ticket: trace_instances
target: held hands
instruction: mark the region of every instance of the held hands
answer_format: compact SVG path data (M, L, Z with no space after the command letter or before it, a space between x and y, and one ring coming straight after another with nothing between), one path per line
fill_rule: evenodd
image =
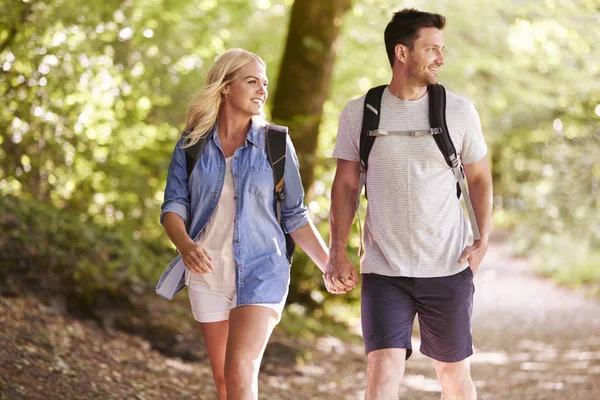
M208 253L198 245L194 242L190 240L190 242L181 248L180 252L185 265L190 271L197 273L208 273L212 272L213 268L212 260Z
M343 294L355 288L358 280L356 269L349 260L345 251L342 251L339 255L333 252L330 253L329 259L324 269L323 277L327 291L333 294Z
M461 264L467 262L472 270L474 276L477 271L482 260L486 253L488 248L488 244L487 240L480 239L475 241L472 245L465 248L458 261Z

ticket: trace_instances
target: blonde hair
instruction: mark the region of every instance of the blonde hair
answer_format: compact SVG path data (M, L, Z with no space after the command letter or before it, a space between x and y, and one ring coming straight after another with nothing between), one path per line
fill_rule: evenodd
M214 65L210 69L207 78L205 87L194 97L190 103L186 119L186 126L182 136L186 136L182 147L190 147L209 134L217 119L223 100L222 90L236 79L237 74L242 67L254 61L266 68L266 63L257 55L248 51L238 48L234 48L228 50L217 58Z

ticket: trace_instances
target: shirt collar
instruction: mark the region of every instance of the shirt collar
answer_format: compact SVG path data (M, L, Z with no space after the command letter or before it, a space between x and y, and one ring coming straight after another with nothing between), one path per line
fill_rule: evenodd
M254 121L254 119L251 120L251 125L246 137L247 142L248 142L255 146L256 147L258 147L259 140L259 136L261 132L261 126Z

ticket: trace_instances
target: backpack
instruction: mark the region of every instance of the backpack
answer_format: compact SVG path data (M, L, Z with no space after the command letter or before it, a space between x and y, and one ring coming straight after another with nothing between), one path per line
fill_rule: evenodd
M275 208L278 222L284 232L286 243L286 256L291 265L295 248L295 244L290 234L285 232L281 223L281 204L285 198L284 191L284 180L285 164L287 149L287 128L279 125L267 124L266 150L269 162L273 172L275 203ZM189 178L197 161L202 154L207 141L205 136L192 146L186 148L186 163L187 177ZM186 131L183 135L187 135L190 131Z
M444 157L447 164L453 171L457 184L457 198L460 199L461 193L465 193L462 197L465 203L473 232L474 240L481 239L473 208L464 182L464 169L451 139L446 121L446 90L441 84L434 84L427 87L429 95L429 119L431 128L427 130L401 131L387 131L379 129L380 112L382 95L387 85L375 87L368 91L364 103L363 117L360 141L360 177L358 195L356 207L358 207L363 186L365 187L365 196L368 200L366 185L366 173L368 169L368 159L375 140L377 136L388 136L393 135L413 137L432 136Z

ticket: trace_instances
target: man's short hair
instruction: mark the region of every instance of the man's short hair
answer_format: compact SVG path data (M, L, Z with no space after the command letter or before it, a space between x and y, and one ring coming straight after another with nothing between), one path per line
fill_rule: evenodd
M395 13L385 29L384 35L386 50L390 64L393 68L395 57L395 47L399 44L406 46L412 50L415 42L418 37L420 28L433 27L442 30L446 23L446 18L439 14L425 12L412 8L405 8Z

